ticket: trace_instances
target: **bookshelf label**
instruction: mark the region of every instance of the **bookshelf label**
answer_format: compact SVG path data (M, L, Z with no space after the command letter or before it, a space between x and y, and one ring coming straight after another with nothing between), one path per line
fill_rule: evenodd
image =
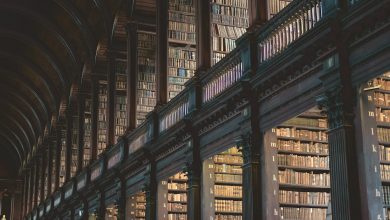
M376 114L372 111L370 111L368 112L370 117L374 117L375 115Z
M377 152L375 145L373 143L372 148L373 152Z

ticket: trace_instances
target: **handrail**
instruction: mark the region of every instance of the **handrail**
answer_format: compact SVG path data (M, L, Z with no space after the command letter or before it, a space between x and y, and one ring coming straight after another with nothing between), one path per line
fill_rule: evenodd
M176 105L175 103L172 107L170 107L169 111L162 114L159 118L160 118L159 123L159 131L160 133L168 129L174 125L182 119L188 114L189 110L189 105L188 92L187 90L187 94L183 95L177 100L175 100Z
M208 76L211 76L211 78L207 77L203 79L202 88L202 102L205 103L211 100L219 94L221 93L241 78L243 73L243 64L242 64L240 51L238 49L234 50L227 56L218 63L221 65L216 65L215 68L210 69L207 73Z

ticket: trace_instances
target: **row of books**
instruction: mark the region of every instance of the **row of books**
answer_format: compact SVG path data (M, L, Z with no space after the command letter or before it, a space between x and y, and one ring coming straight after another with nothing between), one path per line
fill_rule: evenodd
M168 20L173 21L181 22L190 23L194 24L195 22L195 17L194 15L184 14L180 12L174 11L169 11L168 18Z
M187 194L185 193L168 193L168 202L187 202Z
M104 82L100 82L99 85L99 92L98 99L99 103L98 114L98 140L97 151L98 155L100 155L106 147L107 133L107 117L106 113L107 105L107 84Z
M382 186L383 202L386 205L390 205L390 186Z
M231 16L229 15L213 14L212 18L212 22L216 24L220 24L225 25L237 27L247 27L248 25L248 19L246 18Z
M273 17L275 15L290 3L292 1L286 0L270 0L268 5L270 16L271 17Z
M215 220L242 220L242 216L240 215L233 215L223 214L225 215L220 214L216 214L215 216Z
M232 155L223 155L219 154L214 156L214 161L215 163L230 164L242 164L243 162L243 158L242 156Z
M310 186L316 186L329 187L330 185L330 177L329 173L323 173L303 172L299 172L294 170L288 169L284 170L280 170L278 171L279 175L279 183L282 184L294 184Z
M330 194L326 192L308 192L292 191L280 190L279 193L279 202L281 203L296 204L319 205L328 205L330 198Z
M184 59L168 58L168 67L175 67L187 69L195 69L196 67L196 61L192 60ZM177 71L175 75L174 76L188 77L185 71Z
M329 150L328 148L328 144L324 143L312 143L302 142L294 140L277 140L277 144L278 150L283 151L289 151L307 153L326 154L328 154Z
M187 23L174 21L169 21L168 26L169 30L177 30L181 32L187 32L194 33L195 31L195 24L191 23Z
M195 33L181 31L173 30L169 30L168 33L168 38L172 41L180 41L184 42L188 44L195 44L195 37L196 37Z
M187 78L173 77L168 77L168 83L172 83L181 85L185 85L183 84L188 80ZM175 71L178 71L178 69L175 69ZM190 70L184 70L188 72Z
M377 131L378 141L383 142L390 142L390 128L379 128L378 126Z
M145 90L156 91L157 87L156 89L156 83L154 82L148 82L142 81L138 81L138 89L141 90Z
M215 196L229 197L233 197L240 198L242 197L242 186L238 186L222 185L215 185L214 188Z
M186 184L188 183L182 183L172 182L168 182L168 190L187 190L188 185Z
M246 32L245 28L232 26L217 24L219 23L215 23L212 28L213 34L214 35L212 36L229 38L234 40L238 38L243 34Z
M149 107L154 107L156 104L156 98L147 98L139 97L137 100L137 104L142 105L151 106Z
M242 174L242 170L241 166L232 165L226 164L215 164L215 172L217 173L221 173L238 174Z
M382 161L390 161L390 147L386 147L382 145L379 145L380 150L379 154L381 162Z
M375 104L383 106L390 106L390 94L379 92L375 92L374 94L374 98Z
M227 5L236 6L234 7L248 8L248 1L246 0L211 0L211 3L216 4Z
M390 181L390 165L382 164L380 166L381 179L384 180Z
M168 220L187 220L187 214L171 213L169 213L168 216Z
M227 53L231 51L236 47L235 40L227 38L219 37L213 37L213 42L212 47L213 45L213 51L217 51L220 53Z
M215 174L215 180L218 182L235 183L242 183L242 175L225 174Z
M145 216L146 204L146 197L144 192L140 192L140 193L133 195L130 198L130 208L129 206L130 214L130 219L133 220L144 220L146 215Z
M389 123L390 121L390 110L384 110L380 108L376 108L376 120L379 122L384 122Z
M181 59L194 60L195 62L196 58L196 50L194 49L187 49L171 47L168 50L168 54L170 58Z
M323 141L327 141L327 133L324 131L315 131L302 129L290 128L277 128L276 131L276 135L279 137L287 137L300 138L304 140Z
M315 208L299 208L285 207L281 207L280 210L280 215L281 219L298 220L324 220L326 219L327 209Z
M222 15L238 17L247 18L248 16L248 11L247 7L239 7L232 5L213 4L212 5L212 14L218 14Z
M321 128L327 128L327 120L322 118L315 119L313 118L295 117L291 119L290 119L283 123L283 125L302 126L306 127Z
M116 80L116 89L119 90L126 90L127 86L126 75L121 75L123 74L118 75L117 73Z
M154 109L154 106L148 106L142 105L138 103L136 110L137 108L137 114L145 114L146 117L146 114Z
M390 90L390 78L387 76L382 76L384 77L379 77L374 79L373 82L374 85L380 85L380 89L386 90Z
M289 155L279 154L277 155L278 159L278 165L289 166L309 167L312 168L329 168L329 158L327 157L313 156L307 156Z
M148 70L139 70L138 79L138 81L147 82L156 82L156 75L154 71L152 72Z
M167 78L173 79L177 79L179 81L174 81L170 83L178 83L183 84L190 78L194 75L195 71L194 69L186 69L181 66L174 67L172 66L168 68L168 76L172 76ZM173 76L178 76L176 77L171 77Z
M212 56L212 63L213 65L217 63L226 56L226 53L218 52L214 50ZM214 48L214 45L213 46Z
M187 210L187 204L177 203L168 203L167 208L169 213L170 212L186 212Z
M215 202L215 211L218 212L233 212L238 213L242 212L242 201L232 200L222 200L216 199Z

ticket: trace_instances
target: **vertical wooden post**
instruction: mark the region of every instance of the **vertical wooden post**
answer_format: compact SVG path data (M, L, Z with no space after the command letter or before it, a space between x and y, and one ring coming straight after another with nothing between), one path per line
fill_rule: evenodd
M85 95L79 93L78 108L78 113L79 119L78 126L78 135L79 133L78 140L78 157L77 174L80 173L83 167L84 146L85 142L84 143L85 127Z
M162 0L156 0L157 12L157 64L156 68L158 75L158 80L157 105L163 105L167 103L168 99L168 86L167 77L168 65L167 61L168 49L168 0L160 1Z
M211 25L211 9L210 0L195 0L195 5L196 17L195 15L196 23L196 42L197 52L196 56L197 62L197 71L205 71L210 68L211 64Z
M40 156L36 156L35 161L35 170L34 187L34 203L32 207L36 207L38 204L38 200L39 184L39 176L40 164L40 160L41 160Z
M48 163L47 161L48 167L48 181L47 190L48 196L50 196L52 192L52 179L53 165L53 148L55 145L53 146L53 138L54 137L50 136L48 142Z
M148 220L153 220L157 219L157 212L158 206L161 204L157 204L157 190L156 169L156 165L153 159L147 166L144 177L145 179L144 189L146 198L146 208L145 219Z
M115 107L116 79L116 69L115 71L116 63L116 59L115 54L113 51L109 51L108 54L108 63L107 84L107 107L106 111L107 119L107 149L114 145L115 143Z
M90 163L91 163L97 159L97 154L98 136L97 131L98 133L98 118L99 98L99 82L97 76L92 76L91 89L92 102L91 117L91 159Z
M39 187L40 187L40 200L41 202L44 201L45 197L44 193L45 185L45 173L47 166L47 158L48 146L46 144L48 143L44 143L44 145L42 151L41 172L41 174L40 179L41 177L40 183L41 183Z
M268 19L268 1L270 0L248 0L248 4L249 22L249 29L253 29L252 30L258 26L264 24Z
M188 142L187 150L186 155L187 159L186 168L188 178L188 182L187 195L188 195L187 202L188 200L187 207L188 207L187 214L188 220L201 220L201 189L202 163L200 155L200 146L199 139L197 136L197 132L193 130L192 135L192 140Z
M33 200L34 183L35 168L35 164L31 164L32 168L30 170L29 187L29 203L28 212L31 212L33 205Z
M126 26L127 40L127 109L127 117L128 131L135 129L137 124L136 120L137 98L137 79L138 71L137 64L138 66L137 57L137 46L138 42L137 35L138 27L137 23L133 22L129 22Z
M62 134L61 129L61 125L58 125L56 128L56 156L56 162L55 167L56 165L55 182L55 189L52 190L54 191L58 190L59 186L60 172L61 154L61 138Z
M72 113L73 115L72 107L73 106L69 105L66 111L66 146L66 153L65 172L65 183L69 181L71 177L72 155L72 136L73 124L73 120Z

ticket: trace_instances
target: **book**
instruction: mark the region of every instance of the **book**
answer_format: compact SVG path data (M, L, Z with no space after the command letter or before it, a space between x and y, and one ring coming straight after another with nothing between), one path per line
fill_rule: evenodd
M98 156L105 150L107 141L107 115L106 111L107 107L107 81L99 81L99 85L98 104L98 137L97 154Z
M246 29L249 25L248 2L247 0L211 0L211 15L212 47L213 52L212 57L212 64L215 64L236 47L235 40L237 39L245 33Z
M281 219L291 219L326 220L326 213L330 199L330 184L329 153L327 131L328 124L326 117L322 116L317 108L313 108L304 113L299 116L289 119L274 129L276 139L275 141L275 156L278 174L274 174L275 181L277 181L279 186L278 197Z

